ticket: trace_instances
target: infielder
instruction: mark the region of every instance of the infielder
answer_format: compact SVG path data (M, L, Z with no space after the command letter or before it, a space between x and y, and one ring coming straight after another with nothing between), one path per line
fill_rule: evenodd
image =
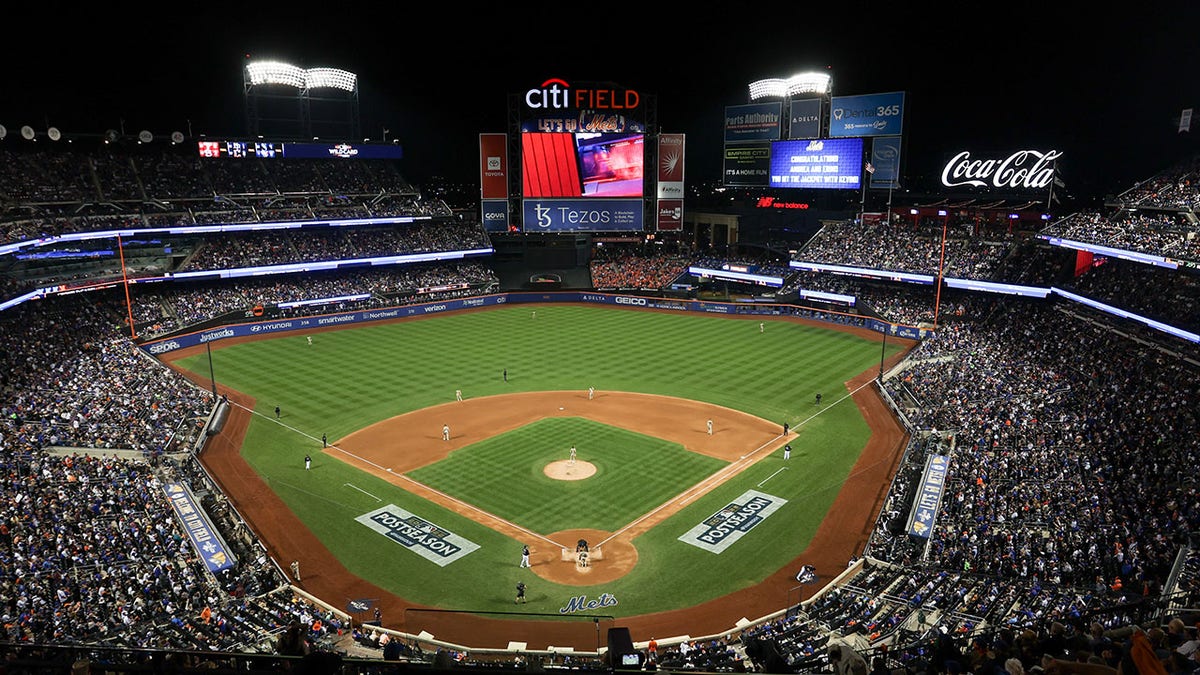
M713 433L713 422L710 418L706 423L707 427L707 431L708 435L712 435Z
M576 463L576 459L577 455L575 446L571 446L569 454L569 463L573 465Z
M594 386L590 386L588 390L588 399L593 401L594 397L594 393L595 391Z
M444 425L442 429L442 437L444 441L450 441L450 429L448 425Z
M520 565L521 568L531 568L530 557L530 550L527 544L523 548Z

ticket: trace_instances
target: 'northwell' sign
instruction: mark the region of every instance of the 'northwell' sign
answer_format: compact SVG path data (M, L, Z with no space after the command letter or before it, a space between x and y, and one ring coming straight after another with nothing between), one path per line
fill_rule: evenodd
M786 503L787 500L753 490L748 490L733 501L678 538L681 541L717 554L722 552Z

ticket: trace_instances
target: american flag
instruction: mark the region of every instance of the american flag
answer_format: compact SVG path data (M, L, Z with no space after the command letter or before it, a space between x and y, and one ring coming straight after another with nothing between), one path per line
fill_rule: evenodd
M872 174L875 172L875 168L872 163L868 162L865 167L866 171L870 174Z

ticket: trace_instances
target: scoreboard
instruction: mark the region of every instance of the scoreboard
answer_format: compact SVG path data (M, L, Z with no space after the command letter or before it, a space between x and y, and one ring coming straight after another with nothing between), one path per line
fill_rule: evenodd
M281 147L273 142L219 141L198 141L198 152L200 157L209 158L227 157L232 158L258 157L265 158L274 158L281 153Z
M307 143L260 141L223 140L202 140L197 142L198 156L202 158L228 158L237 159L254 158L273 159L277 158L312 159L332 158L337 159L383 159L396 160L404 158L402 148L399 144L354 144L342 142L332 143Z

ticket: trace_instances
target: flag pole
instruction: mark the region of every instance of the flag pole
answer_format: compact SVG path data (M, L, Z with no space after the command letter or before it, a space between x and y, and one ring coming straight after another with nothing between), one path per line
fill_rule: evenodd
M122 284L124 288L125 301L131 336L135 340L137 338L132 311L131 304L128 275L123 253L123 245L121 236L118 234L117 239L122 276Z

